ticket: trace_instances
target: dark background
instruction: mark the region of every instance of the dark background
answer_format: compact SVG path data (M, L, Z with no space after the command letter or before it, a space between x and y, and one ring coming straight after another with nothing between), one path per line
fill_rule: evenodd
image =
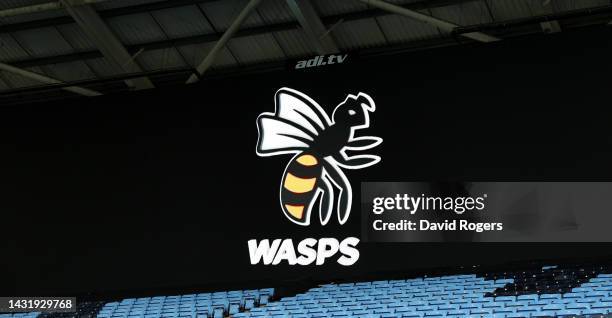
M612 244L360 244L361 259L355 266L343 268L332 260L320 267L250 266L246 241L252 239L359 236L359 218L356 209L345 227L331 221L327 226L300 227L286 220L278 205L278 186L288 157L258 158L255 153L257 114L274 109L273 95L282 85L305 92L329 111L350 93L367 92L377 101L377 112L372 116L371 133L385 138L378 150L384 160L369 169L346 172L357 195L360 181L514 181L612 181L612 147L610 58L612 37L608 29L601 28L474 46L465 46L366 59L349 56L346 65L210 80L193 86L41 104L0 108L0 245L0 295L47 295L70 294L127 295L170 291L178 293L191 288L223 288L252 285L264 287L282 283L360 277L386 271L411 273L411 269L481 264L499 264L511 261L612 255Z

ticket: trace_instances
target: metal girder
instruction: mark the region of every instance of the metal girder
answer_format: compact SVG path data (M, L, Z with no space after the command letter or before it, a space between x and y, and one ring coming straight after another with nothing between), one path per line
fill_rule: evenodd
M327 30L312 4L309 0L286 0L287 3L291 11L303 29L312 45L319 54L327 54L339 52L339 48L330 34L328 34Z
M143 71L112 31L91 5L84 5L79 2L82 0L61 0L65 5L68 12L88 37L96 46L107 60L114 62L123 72L128 73L142 72ZM137 89L148 89L154 87L153 83L146 77L126 81L126 84Z
M226 44L232 37L237 31L241 24L258 5L262 0L250 0L247 4L238 15L229 27L208 53L201 63L197 66L196 71L197 73L192 74L188 79L186 83L189 84L199 81L199 77L208 70L213 63L218 53Z
M0 63L0 70L7 72L25 77L39 82L47 84L63 84L64 82L47 76L26 70L9 65L8 64ZM96 91L76 86L66 86L61 89L68 91L78 94L86 96L98 96L102 94Z
M393 4L380 0L357 0L366 4L397 14L428 24L450 33L460 26L456 24L440 19L428 15ZM474 32L472 33L466 33L461 35L463 36L481 42L490 42L499 41L500 39L481 32Z

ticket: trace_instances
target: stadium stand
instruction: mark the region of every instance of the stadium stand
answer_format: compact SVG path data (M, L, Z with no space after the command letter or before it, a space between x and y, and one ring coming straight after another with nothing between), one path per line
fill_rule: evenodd
M224 317L247 318L273 317L278 318L337 318L360 317L366 318L437 317L612 317L612 267L597 265L582 266L547 266L529 270L520 270L439 276L427 276L407 279L325 284L309 289L304 293L288 295L275 300L275 289L269 288L264 289L125 299L115 302L79 302L77 313L39 314L0 314L0 318L156 318L220 318Z
M404 280L379 281L322 285L292 297L286 297L262 307L234 315L235 318L258 317L299 318L332 317L372 317L380 318L413 317L555 317L563 316L574 317L584 316L601 317L612 314L612 275L607 267L579 267L567 268L545 267L540 270L509 273L495 273L483 275L459 275L417 278Z

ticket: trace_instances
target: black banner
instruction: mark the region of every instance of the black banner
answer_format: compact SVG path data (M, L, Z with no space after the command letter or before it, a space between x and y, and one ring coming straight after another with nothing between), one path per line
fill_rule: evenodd
M482 46L464 46L369 59L302 72L294 70L204 81L195 85L0 109L0 205L3 211L0 234L0 295L78 295L90 293L135 294L257 287L268 287L285 282L326 281L373 276L387 272L407 273L421 269L506 263L510 261L610 255L610 243L543 243L546 239L517 243L480 244L469 238L441 238L442 242L466 241L470 243L437 243L438 238L412 244L367 242L362 239L361 182L421 181L449 185L436 190L436 195L457 194L462 182L612 182L612 135L609 75L610 39L606 30L588 30L575 34L563 33L530 39L509 40ZM286 123L266 127L272 136L290 135L291 145L275 140L274 147L286 145L291 152L272 155L263 149L259 120ZM522 214L502 221L506 230L514 225L537 234L547 221L522 223ZM309 106L290 106L288 115L278 109L279 92L299 91L291 96ZM574 207L575 217L600 210ZM333 204L311 205L309 194ZM559 241L575 241L565 235Z

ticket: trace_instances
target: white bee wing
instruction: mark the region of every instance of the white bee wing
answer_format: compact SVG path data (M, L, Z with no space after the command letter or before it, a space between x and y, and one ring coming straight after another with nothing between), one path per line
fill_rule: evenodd
M319 104L306 95L298 91L286 87L279 89L275 95L276 109L276 116L289 121L307 130L315 136L332 124L328 116Z
M331 121L326 113L316 102L306 95L298 91L288 88L280 88L275 95L275 105L276 109L274 113L263 113L258 117L257 124L259 132L259 137L256 151L259 156L269 156L281 154L301 152L309 147L317 136L324 130L331 125Z
M261 156L269 156L288 153L296 153L308 148L314 139L312 135L300 128L289 122L267 114L263 114L258 117L257 124L259 132L259 137L256 150L257 154Z

